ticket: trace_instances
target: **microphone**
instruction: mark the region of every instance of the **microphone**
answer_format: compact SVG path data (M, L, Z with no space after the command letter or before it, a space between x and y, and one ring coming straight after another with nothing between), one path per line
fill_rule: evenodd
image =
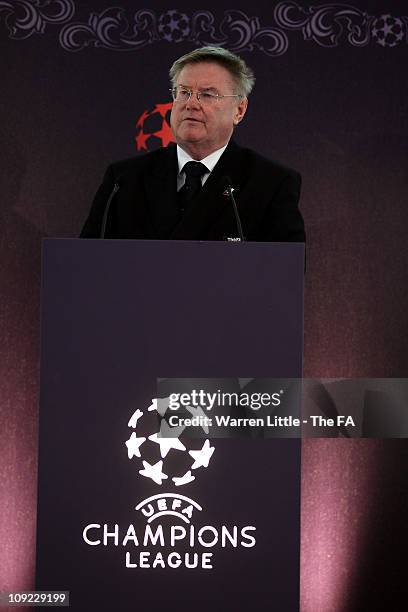
M230 176L223 176L221 180L225 189L224 194L228 196L231 200L233 207L237 227L239 236L241 242L245 241L242 228L241 222L236 203L233 193L234 189Z
M104 240L105 236L108 215L111 203L115 195L119 190L120 186L118 182L115 182L114 186L112 190L106 203L102 220L100 234L99 238Z

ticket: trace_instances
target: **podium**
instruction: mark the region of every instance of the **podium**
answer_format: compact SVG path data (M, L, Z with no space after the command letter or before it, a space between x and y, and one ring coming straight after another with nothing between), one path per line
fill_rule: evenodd
M304 252L302 244L242 243L173 241L47 240L43 244L40 430L36 589L70 591L70 609L99 611L147 609L153 612L165 609L183 611L270 609L288 612L299 610L300 492L300 439L231 438L182 440L182 450L172 438L166 447L154 437L160 410L160 389L173 379L216 380L233 379L239 388L243 377L270 378L302 376ZM176 472L184 460L186 473Z

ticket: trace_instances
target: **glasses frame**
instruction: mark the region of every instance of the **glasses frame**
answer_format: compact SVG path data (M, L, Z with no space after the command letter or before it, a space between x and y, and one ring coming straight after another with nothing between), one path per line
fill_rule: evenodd
M205 92L195 91L195 92L190 88L179 85L168 89L171 93L174 103L180 101L176 99L178 87L183 87L183 89L189 93L189 97L184 103L189 103L194 93L198 101L201 105L204 102L201 98L202 94L209 96L211 100L217 101L223 98L235 97L238 98L243 98L243 96L239 94L212 94L214 93L203 91Z

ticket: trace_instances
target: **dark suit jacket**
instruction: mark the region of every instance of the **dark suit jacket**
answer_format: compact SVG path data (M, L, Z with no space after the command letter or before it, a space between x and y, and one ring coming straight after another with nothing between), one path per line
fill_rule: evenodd
M105 238L140 239L219 240L238 236L237 226L230 199L224 193L223 177L227 176L231 178L245 238L251 241L292 241L303 242L305 238L303 220L298 208L301 178L297 172L269 160L250 150L230 142L197 197L181 218L177 203L177 155L175 146L162 148L142 156L114 163L108 167L103 182L96 195L89 216L80 236L86 238L99 238L105 206L116 181L121 186L111 202L105 233Z

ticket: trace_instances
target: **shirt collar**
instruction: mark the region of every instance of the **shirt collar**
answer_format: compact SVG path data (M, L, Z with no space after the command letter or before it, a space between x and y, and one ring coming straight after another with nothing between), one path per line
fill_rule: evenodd
M219 149L215 151L206 157L200 160L201 163L205 165L208 170L208 173L212 172L212 171L219 160L221 156L225 150L228 144ZM196 161L185 151L178 145L177 146L178 170L180 174L183 170L185 164L190 161Z

